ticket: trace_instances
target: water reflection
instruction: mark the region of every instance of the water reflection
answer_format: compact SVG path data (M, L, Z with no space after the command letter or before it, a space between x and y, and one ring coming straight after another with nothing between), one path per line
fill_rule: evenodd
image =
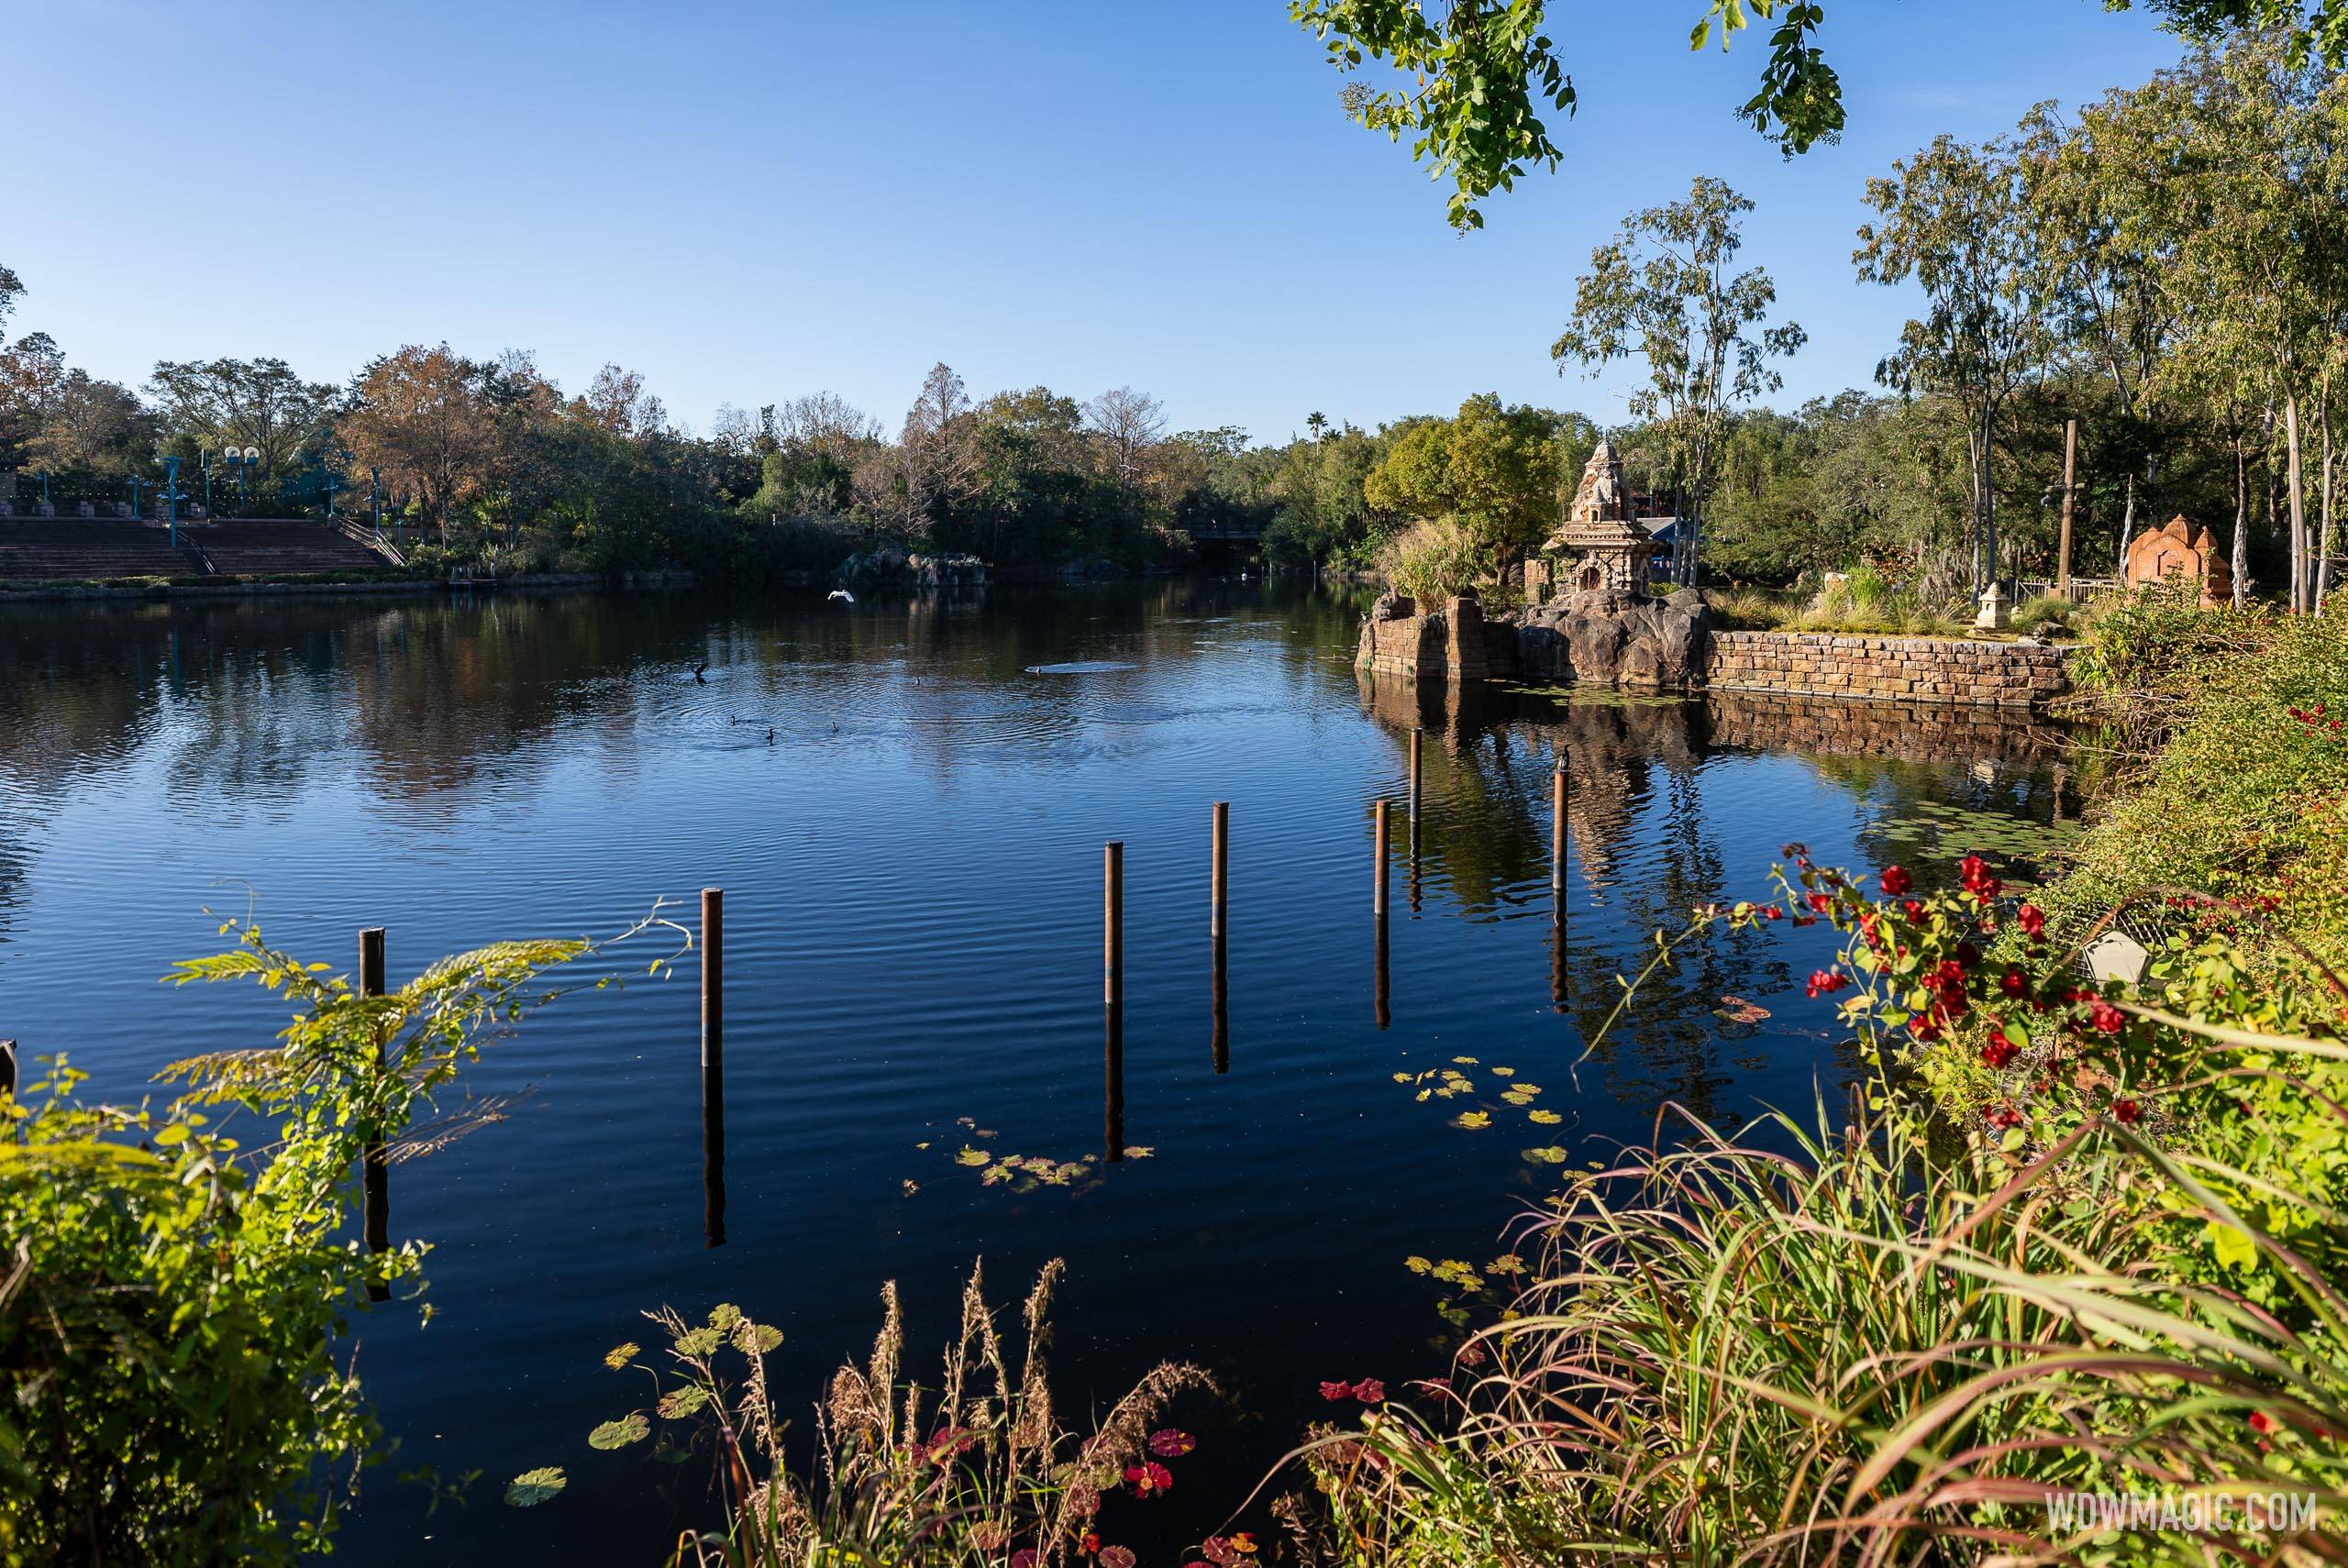
M1877 862L1907 858L1895 835L1924 811L1957 826L1951 845L1974 816L2042 841L2065 813L2057 730L1970 710L1727 693L1684 699L1592 692L1562 701L1493 686L1454 688L1365 674L1357 679L1364 708L1412 764L1434 749L1432 791L1446 807L1413 836L1413 881L1421 854L1468 919L1504 919L1530 912L1534 888L1547 890L1551 1003L1587 1039L1601 1032L1623 994L1621 977L1643 965L1647 934L1682 927L1693 908L1767 892L1759 881L1732 886L1730 845L1791 833L1792 800L1783 825L1744 815L1769 799L1711 801L1712 761L1792 753L1803 758L1802 782L1822 778L1844 788L1859 806L1859 842ZM1795 972L1770 933L1718 930L1682 949L1675 966L1646 980L1635 1008L1595 1050L1615 1097L1651 1104L1672 1099L1733 1125L1740 1113L1723 1102L1741 1027L1724 1015L1722 999L1789 989ZM1560 845L1554 823L1560 784L1566 831Z
M353 930L389 923L414 962L500 937L604 931L708 884L728 890L722 1035L697 1064L694 966L656 982L623 954L631 980L498 1042L469 1077L467 1107L515 1107L497 1128L399 1167L400 1234L433 1242L431 1333L383 1313L369 1325L370 1391L417 1463L503 1475L570 1457L610 1403L593 1362L652 1305L759 1304L804 1349L792 1386L869 1336L871 1290L894 1277L915 1320L950 1321L969 1257L1014 1270L1070 1259L1068 1367L1127 1384L1162 1356L1201 1359L1261 1421L1223 1445L1241 1491L1322 1407L1302 1364L1421 1375L1429 1302L1401 1256L1473 1257L1554 1173L1523 1150L1646 1135L1667 1098L1728 1123L1841 1072L1831 1005L1802 998L1799 978L1832 951L1821 931L1711 936L1651 987L1577 1079L1569 1070L1651 947L1692 903L1751 894L1785 838L1856 864L2051 823L2061 790L2036 734L1938 712L1763 702L1575 701L1359 680L1350 664L1359 604L1293 586L1170 580L907 603L668 597L216 602L0 611L0 1031L35 1055L69 1047L105 1093L135 1096L159 1063L195 1049L258 1044L282 1023L263 998L154 985L166 961L206 949L219 878L250 881L274 940L303 953L345 954ZM467 1542L482 1555L648 1556L701 1519L625 1456L600 1456L560 1513L470 1510ZM1462 1056L1518 1066L1558 1120L1496 1100L1481 1131L1453 1124L1395 1083ZM380 1488L338 1547L361 1565L430 1560L448 1523ZM1083 1183L990 1181L961 1153L991 1159L1091 1156ZM1364 927L1360 863L1388 800L1393 900ZM1102 845L1126 845L1123 963L1104 955ZM1569 786L1563 905L1552 887L1554 761ZM1207 1484L1158 1503L1173 1549L1223 1523L1180 1514ZM1199 820L1222 801L1238 832L1219 855ZM1755 1023L1722 1020L1731 994L1775 1013Z

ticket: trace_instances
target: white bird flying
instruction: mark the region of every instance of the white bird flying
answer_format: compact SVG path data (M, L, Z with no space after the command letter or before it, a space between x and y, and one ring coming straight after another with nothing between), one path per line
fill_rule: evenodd
M853 595L846 589L834 589L827 596L827 602L834 601L841 602L853 605L856 602Z

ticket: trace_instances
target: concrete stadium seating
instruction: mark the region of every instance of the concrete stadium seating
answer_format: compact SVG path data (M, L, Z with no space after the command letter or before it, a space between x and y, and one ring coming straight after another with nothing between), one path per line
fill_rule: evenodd
M326 525L310 521L238 521L180 525L176 548L163 525L134 521L65 519L0 519L0 580L26 580L328 573L381 569L391 564L363 544Z

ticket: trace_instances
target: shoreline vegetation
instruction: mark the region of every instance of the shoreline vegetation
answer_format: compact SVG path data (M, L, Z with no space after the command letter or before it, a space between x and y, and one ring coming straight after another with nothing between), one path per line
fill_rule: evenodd
M1984 856L1857 879L1789 845L1773 883L1658 933L1649 974L1709 931L1833 928L1842 950L1806 988L1836 1000L1862 1066L1848 1102L1773 1116L1732 1139L1683 1117L1598 1170L1571 1169L1515 1226L1506 1309L1465 1323L1447 1377L1324 1386L1332 1414L1187 1562L1346 1565L1852 1560L2198 1562L2203 1541L2155 1529L2053 1529L2047 1496L2127 1492L2313 1498L2296 1533L2225 1536L2243 1549L2336 1551L2348 1537L2348 929L2337 892L2348 863L2348 619L2208 610L2153 590L2090 623L2081 709L2104 769L2095 820L2046 886L2017 891ZM0 1194L20 1223L0 1353L22 1397L0 1420L1 1542L11 1562L138 1554L162 1540L195 1556L290 1562L327 1539L379 1433L342 1348L369 1296L421 1291L422 1244L371 1253L349 1245L349 1173L368 1143L415 1125L480 1051L565 992L565 966L615 944L504 944L444 961L393 996L371 999L231 922L232 950L176 967L181 983L260 983L294 1005L295 1021L274 1046L175 1064L166 1097L135 1107L88 1100L68 1063L31 1071L0 1152ZM607 1364L651 1372L658 1398L581 1436L587 1450L624 1450L657 1432L718 1459L710 1532L680 1548L679 1562L1133 1563L1117 1529L1179 1478L1192 1437L1161 1422L1199 1375L1162 1368L1091 1438L1061 1431L1036 1355L1014 1377L975 1274L946 1381L976 1380L947 1409L906 1410L893 1309L872 1364L835 1380L822 1473L794 1473L756 1423L792 1400L764 1386L771 1333L738 1309L657 1314L656 1350L617 1346ZM2124 921L2149 952L2142 985L2087 977L2081 950ZM509 1484L509 1504L559 1507L567 1455ZM619 943L685 937L656 909ZM1038 1336L1048 1272L1024 1318Z

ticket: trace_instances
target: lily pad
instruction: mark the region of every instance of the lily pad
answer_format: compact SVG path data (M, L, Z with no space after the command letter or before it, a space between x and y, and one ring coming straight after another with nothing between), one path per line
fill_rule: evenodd
M504 1501L510 1506L520 1507L534 1507L549 1500L559 1494L568 1483L561 1468L549 1466L526 1472L512 1480L504 1493Z
M656 1408L662 1419L677 1419L691 1416L703 1407L708 1401L708 1391L699 1385L687 1385L672 1390L662 1397Z
M588 1441L590 1447L601 1451L615 1450L642 1440L649 1432L648 1423L640 1412L630 1412L626 1416L599 1424L589 1435Z

